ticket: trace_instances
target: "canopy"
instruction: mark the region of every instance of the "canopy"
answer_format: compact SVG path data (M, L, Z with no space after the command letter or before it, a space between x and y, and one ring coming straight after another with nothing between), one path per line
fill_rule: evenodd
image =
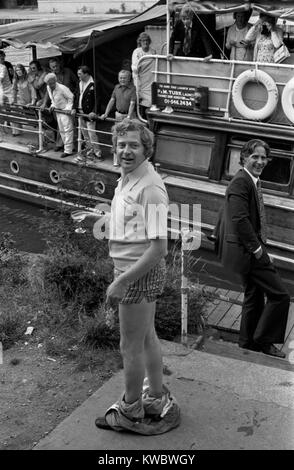
M88 50L94 46L96 47L104 43L110 42L120 37L125 37L129 34L140 32L146 25L165 17L167 6L166 0L161 0L147 10L131 18L127 15L121 15L115 18L111 18L93 19L64 20L55 19L33 20L21 21L0 26L0 40L4 46L9 45L18 48L36 46L43 49L56 48L63 53L67 53L77 55ZM256 3L246 1L230 0L225 1L215 0L211 2L198 0L179 0L175 2L168 0L169 9L177 9L186 4L190 4L197 14L216 14L217 16L231 14L235 11L246 10L251 7L257 12L265 11L281 19L294 20L294 0L262 0Z

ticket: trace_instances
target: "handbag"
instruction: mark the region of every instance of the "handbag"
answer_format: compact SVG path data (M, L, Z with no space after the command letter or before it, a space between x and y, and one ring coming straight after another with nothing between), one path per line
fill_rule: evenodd
M283 44L275 51L274 56L274 62L276 63L280 63L290 56L290 53L288 49L285 44Z

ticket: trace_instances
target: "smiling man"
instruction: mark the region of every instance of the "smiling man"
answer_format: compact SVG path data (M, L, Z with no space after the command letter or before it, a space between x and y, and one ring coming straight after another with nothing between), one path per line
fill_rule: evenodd
M179 408L176 402L162 382L163 368L160 343L155 331L154 321L155 317L156 300L163 290L165 279L165 257L167 253L167 224L168 196L162 179L148 160L152 156L153 146L153 133L139 121L126 119L113 126L113 148L121 168L121 175L111 206L109 250L114 263L114 279L107 291L107 301L111 304L119 303L120 345L124 368L125 391L119 401L107 410L105 417L96 419L96 427L120 431L126 429L142 434L161 434L179 425ZM154 209L161 211L158 218ZM143 388L145 374L147 379Z
M247 142L240 151L240 162L243 168L238 171L227 188L224 209L220 215L216 245L218 253L225 268L240 275L244 289L244 296L239 341L239 346L246 349L262 352L272 356L285 357L284 353L278 350L273 343L283 343L287 320L290 299L272 262L266 251L266 224L260 177L269 160L270 148L266 143L258 139L254 139ZM264 299L265 295L267 299L266 305Z

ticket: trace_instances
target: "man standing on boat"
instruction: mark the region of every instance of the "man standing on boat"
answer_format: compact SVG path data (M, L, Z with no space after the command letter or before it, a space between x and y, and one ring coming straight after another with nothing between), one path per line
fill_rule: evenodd
M119 83L115 86L110 99L108 103L104 114L99 117L102 119L106 119L115 105L116 110L115 113L115 118L117 121L121 121L125 118L134 118L136 101L136 89L134 85L131 81L132 76L131 71L127 70L122 70L119 72L118 79Z
M268 163L270 148L266 143L258 139L254 139L247 142L240 151L240 163L242 167L234 177L227 188L224 209L220 214L219 221L216 231L216 249L224 267L240 275L244 289L244 298L239 339L239 347L262 352L269 355L284 358L285 354L275 347L273 343L283 343L287 321L290 299L272 262L267 252L266 245L266 224L260 177L261 173ZM264 301L265 295L267 299L266 305Z
M86 142L88 147L87 158L94 160L101 161L103 160L96 129L96 121L95 119L98 112L95 85L93 78L91 75L89 67L85 65L78 67L77 74L80 80L79 85L79 91L75 97L73 114L74 115L77 111L85 116L80 117L80 123L82 135Z
M129 430L143 435L161 434L179 425L180 413L177 403L163 383L163 369L161 347L154 327L156 301L163 289L165 278L165 257L167 253L167 223L168 197L165 186L160 176L148 160L152 156L154 138L153 133L138 120L125 119L113 127L113 148L121 167L121 176L111 206L109 245L110 253L114 263L114 279L107 291L107 301L111 304L119 304L120 344L124 367L125 390L120 399L106 411L105 417L97 418L95 422L97 427L116 431Z
M64 146L64 152L60 156L62 159L73 154L73 120L71 114L74 96L70 89L63 85L57 82L57 76L53 73L49 73L45 76L44 80L47 85L47 91L51 102L50 111L56 110L56 115L59 130ZM64 111L64 113L58 112L57 110Z

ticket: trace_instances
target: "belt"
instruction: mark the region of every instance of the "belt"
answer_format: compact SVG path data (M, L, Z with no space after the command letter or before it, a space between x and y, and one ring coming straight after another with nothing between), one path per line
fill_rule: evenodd
M118 113L122 114L126 114L127 116L128 112L129 111L124 112L120 111L117 110Z

